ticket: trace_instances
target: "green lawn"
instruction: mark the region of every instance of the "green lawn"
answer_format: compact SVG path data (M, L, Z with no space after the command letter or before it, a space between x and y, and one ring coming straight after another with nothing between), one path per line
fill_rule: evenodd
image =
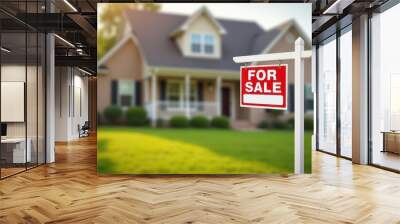
M230 130L201 129L161 129L118 127L100 127L98 131L98 172L103 173L136 174L226 174L253 173L292 173L294 160L294 131L264 131L246 132ZM305 132L305 170L308 174L311 170L311 132Z

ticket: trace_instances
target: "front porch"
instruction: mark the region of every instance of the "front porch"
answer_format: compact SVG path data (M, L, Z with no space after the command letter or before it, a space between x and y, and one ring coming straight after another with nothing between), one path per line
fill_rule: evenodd
M216 76L212 77L186 74L181 76L166 74L153 74L143 81L144 85L144 97L145 107L149 115L152 125L155 126L158 119L168 120L173 116L178 115L182 115L190 118L194 116L201 115L208 117L210 119L216 116L225 116L230 118L233 123L238 120L246 121L249 117L249 113L239 107L239 83L238 76L233 78L224 78L221 76Z

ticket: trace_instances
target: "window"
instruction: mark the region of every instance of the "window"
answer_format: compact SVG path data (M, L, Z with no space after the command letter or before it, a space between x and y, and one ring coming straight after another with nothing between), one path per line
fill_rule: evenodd
M318 148L324 151L336 154L336 81L336 36L333 37L320 45L318 49L318 88L318 115L319 119L318 126Z
M178 108L183 106L182 102L183 100L183 87L182 82L176 81L168 81L167 84L167 92L166 96L167 102L167 107L170 108Z
M200 54L213 55L215 51L215 39L214 35L210 34L197 34L195 33L191 35L191 52L196 54Z
M118 87L119 85L118 92L118 101L120 106L125 107L129 107L133 105L134 105L134 81L132 80L119 80L119 82Z
M199 34L192 34L191 39L191 51L194 53L201 53L201 35Z
M352 31L348 30L345 34L343 30L340 39L340 81L339 83L340 87L340 91L339 95L340 99L340 108L339 106L340 114L340 155L350 158L352 157Z
M204 36L204 52L207 54L213 54L214 52L214 37L215 36L211 35L208 34Z
M312 112L313 110L313 103L314 98L312 90L312 88L311 84L305 84L304 89L305 87L304 93L304 97L305 103L304 101L305 111L308 112Z
M370 101L370 133L370 137L372 142L370 155L372 164L381 166L396 170L400 170L400 157L398 153L400 146L400 105L399 101L400 89L400 64L398 59L398 55L400 50L400 43L399 45L400 34L396 28L400 19L400 3L387 10L379 14L374 14L371 20L371 53L371 58Z
M46 118L45 93L46 70L45 63L46 53L45 49L46 39L45 34L32 27L28 27L18 22L15 18L11 17L6 13L0 12L0 17L4 20L8 21L14 26L2 26L0 29L0 90L1 94L0 113L2 116L0 120L2 141L7 137L14 143L4 144L0 144L0 179L6 178L10 176L45 163L46 149L45 144L46 140L45 123ZM24 1L18 1L18 6L21 9L28 9L19 11L20 16L25 16L25 13L39 13L40 6L44 4L43 0L27 3ZM1 1L1 7L8 5L11 6L15 4L15 0L8 3ZM68 102L64 98L59 102ZM55 117L60 117L59 113L55 113ZM11 111L10 106L16 109ZM56 79L60 78L57 74Z
M196 108L196 105L198 101L198 97L197 82L193 81L191 81L190 86L190 97L189 95L190 101L190 107L192 108Z
M184 81L172 80L171 80L167 82L166 94L167 106L168 108L183 109L185 104L184 105L185 94L184 85ZM198 100L198 96L197 83L196 81L191 81L190 86L190 94L189 99L191 103L189 107L193 108L197 105L195 105Z

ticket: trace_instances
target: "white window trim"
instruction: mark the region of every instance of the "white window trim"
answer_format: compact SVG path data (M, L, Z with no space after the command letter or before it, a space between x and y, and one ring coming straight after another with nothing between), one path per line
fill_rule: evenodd
M190 52L193 54L202 54L203 50L203 34L199 33L196 33L194 32L190 34ZM200 38L199 45L200 43L200 52L194 52L192 49L193 41L193 37L194 35L198 35Z
M215 55L216 47L216 39L214 34L209 34L205 33L204 35L203 33L203 47L202 49L205 55ZM206 36L211 36L213 40L212 45L213 49L212 53L207 53L205 49L207 44L206 43L205 38L206 40Z
M166 99L164 103L166 103L166 110L169 111L175 112L177 111L181 111L185 110L185 98L184 85L184 81L182 80L167 80L166 83ZM179 107L171 107L169 103L169 85L172 83L178 83L179 85ZM197 81L195 80L191 80L190 84L191 86L191 92L193 88L193 86L194 86L197 92ZM198 102L198 97L196 93L195 95L195 100L192 102ZM190 110L193 111L197 111L197 107L191 107Z
M118 105L123 109L127 109L127 108L135 106L136 104L135 90L136 86L135 83L137 83L133 80L118 80L118 84L117 101L117 105ZM129 82L133 85L132 90L133 90L131 94L132 97L131 104L130 106L123 106L121 100L121 95L122 95L120 91L121 91L120 84L124 82Z
M179 111L183 109L184 109L184 94L183 81L179 80L167 80L166 85L166 101L163 103L166 103L166 107L167 111ZM173 107L169 104L170 100L169 99L170 93L169 89L171 84L178 84L179 86L179 106L177 107Z
M194 32L190 34L189 47L190 56L213 57L217 57L216 40L216 35L212 33L211 33ZM206 53L205 50L205 38L207 35L212 36L213 40L213 52L211 53ZM200 52L193 52L192 49L192 36L195 35L199 35L200 37Z

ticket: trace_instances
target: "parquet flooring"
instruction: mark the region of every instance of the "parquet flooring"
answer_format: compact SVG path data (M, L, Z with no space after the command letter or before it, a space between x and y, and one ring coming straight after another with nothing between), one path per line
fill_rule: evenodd
M313 175L281 176L268 175L256 176L251 175L205 176L98 176L96 172L96 144L94 136L67 144L57 144L56 163L39 167L22 174L0 181L0 223L166 223L170 224L181 223L356 223L400 223L400 175L368 166L351 165L351 162L318 152L313 152Z

